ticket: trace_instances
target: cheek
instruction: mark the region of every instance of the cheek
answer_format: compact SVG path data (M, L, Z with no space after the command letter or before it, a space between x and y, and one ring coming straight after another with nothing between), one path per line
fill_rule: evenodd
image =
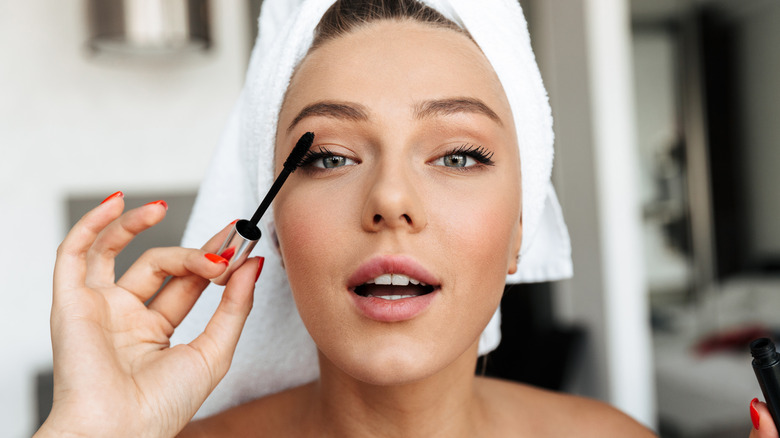
M291 196L283 197L274 207L276 224L280 247L288 279L300 312L307 327L321 316L318 311L324 302L332 298L334 291L344 291L344 277L335 274L344 262L344 254L349 252L354 246L354 232L349 229L360 225L348 221L352 213L345 211L350 203L334 202L332 196L319 196L301 189Z
M470 303L451 307L454 311L459 313L452 318L477 318L480 324L486 324L499 302L503 293L510 259L515 257L514 252L515 242L520 232L520 190L505 189L485 192L482 196L469 196L469 202L460 203L452 202L448 208L441 207L439 211L448 212L437 219L442 229L437 234L444 237L438 247L441 259L446 259L454 281L453 290L458 301Z
M295 267L306 261L318 260L325 256L322 251L338 244L338 230L327 225L336 222L335 213L331 210L323 210L314 208L310 203L308 208L291 206L287 209L281 209L276 221L281 251L284 257L285 265ZM285 214L288 210L292 214Z
M280 248L290 282L294 286L299 283L307 283L315 278L314 271L322 269L332 257L332 252L340 247L344 248L348 239L343 228L344 213L335 205L330 205L323 208L320 201L302 196L286 198L275 207L276 214L275 218L279 240ZM301 284L306 286L310 284Z
M490 190L480 196L472 196L462 203L452 203L448 213L439 219L447 230L442 232L450 236L447 240L452 248L443 248L448 252L467 261L470 266L464 273L474 273L479 276L494 274L502 281L506 274L507 258L512 256L515 238L519 232L520 216L519 209L520 199L519 190ZM439 211L447 211L443 206Z

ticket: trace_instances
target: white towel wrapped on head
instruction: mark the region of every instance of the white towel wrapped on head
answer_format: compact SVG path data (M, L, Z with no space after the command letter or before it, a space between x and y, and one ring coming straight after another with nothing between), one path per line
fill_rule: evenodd
M260 33L251 57L246 83L201 188L184 237L183 246L198 247L235 218L249 218L274 180L273 161L278 114L294 68L306 54L312 42L314 29L334 0L264 0L259 23ZM523 236L517 273L507 277L509 283L549 281L570 277L572 273L569 236L550 180L553 158L553 136L551 110L530 43L526 22L517 0L422 0L469 31L495 70L505 90L513 113L521 159ZM280 259L267 232L252 254L266 257L264 270L256 288L255 301L235 353L231 369L200 410L198 416L209 415L255 398L314 380L319 375L316 347L306 331L297 312ZM211 284L174 334L172 343L188 342L201 332L220 301L222 288ZM480 338L480 355L492 351L500 342L500 310L497 311ZM269 210L263 220L265 228L273 216Z

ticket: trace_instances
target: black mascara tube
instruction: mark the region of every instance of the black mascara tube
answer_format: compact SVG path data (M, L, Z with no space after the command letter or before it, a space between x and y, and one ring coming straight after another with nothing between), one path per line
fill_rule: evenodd
M777 408L780 408L780 354L777 352L773 341L768 338L760 338L751 342L750 346L751 354L753 357L752 365L759 384L773 419L776 427L780 427L780 425Z

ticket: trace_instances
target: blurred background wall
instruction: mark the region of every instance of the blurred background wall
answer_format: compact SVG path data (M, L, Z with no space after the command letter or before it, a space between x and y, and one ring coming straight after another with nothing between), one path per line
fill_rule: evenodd
M774 1L700 0L634 0L624 2L564 0L526 2L535 46L556 119L556 181L572 236L575 278L552 285L556 320L586 327L586 348L579 364L584 376L571 390L608 400L669 437L742 437L750 427L745 406L753 396L761 397L751 369L748 342L759 336L777 337L780 302L780 246L774 225L780 222L777 171L780 160L777 131L780 55L777 50L780 6ZM630 90L625 82L626 57L631 64ZM613 186L622 183L631 188L620 193ZM620 340L614 333L631 333ZM629 169L633 177L615 169ZM622 134L623 145L614 142Z
M97 202L118 189L141 202L195 193L243 82L251 42L252 22L249 2L241 0L220 0L208 9L211 37L209 49L192 53L135 56L93 52L87 47L90 35L86 1L2 0L0 4L0 199L0 236L5 248L0 251L0 322L3 351L0 361L0 435L8 437L30 436L37 420L35 394L36 373L49 369L51 358L48 323L51 297L51 275L56 248L69 226L69 201L87 198ZM170 209L186 216L189 206L171 202Z

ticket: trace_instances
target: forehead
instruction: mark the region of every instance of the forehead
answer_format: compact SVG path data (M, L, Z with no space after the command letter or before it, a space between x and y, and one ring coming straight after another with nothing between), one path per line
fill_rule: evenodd
M421 101L454 97L472 97L484 102L504 120L511 120L511 112L501 84L489 63L475 43L465 35L455 31L411 21L382 21L369 24L351 33L327 42L309 54L303 61L292 78L280 116L280 134L297 111L314 101L325 100L349 101L361 103L367 107L384 113L395 110L407 112Z

